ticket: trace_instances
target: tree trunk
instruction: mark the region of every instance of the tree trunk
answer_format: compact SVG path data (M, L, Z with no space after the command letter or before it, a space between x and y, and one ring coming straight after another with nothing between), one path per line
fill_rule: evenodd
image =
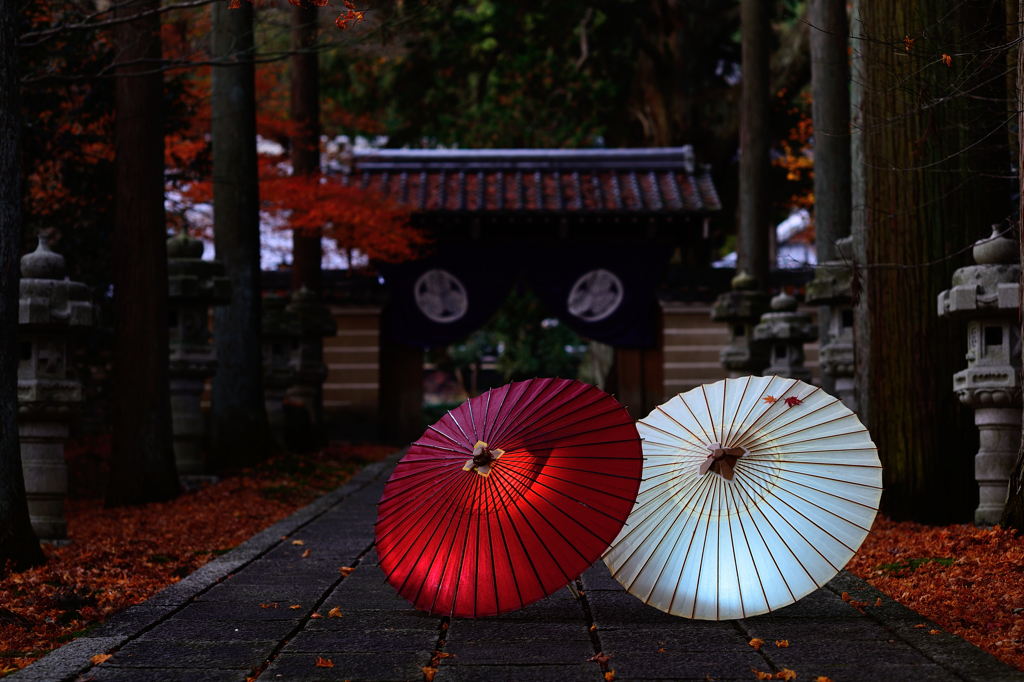
M291 115L293 130L291 141L291 160L294 174L318 174L320 170L319 78L318 67L318 53L312 50L316 42L318 30L318 8L314 6L291 6L291 48L296 52L290 57L291 77ZM321 270L321 235L319 230L314 234L293 233L292 289L296 291L304 286L318 295L322 293Z
M1014 95L1018 120L1017 152L1018 186L1021 191L1019 199L1018 232L1022 267L1024 267L1024 211L1024 161L1024 146L1020 143L1024 136L1019 135L1020 125L1024 125L1024 70L1021 66L1024 62L1024 44L1020 44L1017 53L1016 84ZM1022 441L1016 462L1010 476L1006 503L1001 524L1003 527L1024 530L1024 421L1022 421ZM1024 0L1020 0L1016 17L1024 16ZM1024 316L1021 320L1022 333L1024 331ZM1012 32L1007 37L1008 41L1013 36ZM1024 348L1022 348L1022 359L1024 359ZM1008 26L1015 26L1016 21ZM1024 35L1024 30L1020 34Z
M115 26L118 61L136 63L118 67L116 86L114 262L114 316L115 320L112 461L106 500L107 507L168 500L179 493L173 446L168 371L169 343L167 303L168 281L164 193L163 86L159 14L152 15ZM147 0L116 10L119 18L160 7L158 0Z
M209 462L214 469L243 466L258 462L269 453L273 441L265 409L262 384L260 251L253 22L253 5L244 1L239 8L230 10L227 3L219 2L212 4L212 58L232 62L212 67L212 108L214 227L216 252L232 285L231 303L215 309L214 337L219 366L212 382L211 431Z
M26 497L18 431L17 369L19 356L18 345L21 220L21 130L22 122L18 58L18 36L21 30L18 4L4 1L0 6L0 573L9 560L18 571L46 562L30 523Z
M314 50L318 32L318 10L317 6L293 5L291 9L291 48L296 52L290 57L291 75L291 115L293 130L291 141L291 160L294 174L320 174L319 72L318 53ZM292 291L296 292L305 287L320 297L322 293L322 231L318 228L315 232L293 233ZM314 410L310 417L316 429L323 429L323 395L322 386L317 386ZM322 347L312 347L309 361L319 363L323 362ZM326 434L318 434L316 440L326 442Z
M835 241L850 234L851 204L850 184L851 178L849 68L847 46L848 27L845 0L811 0L809 13L812 74L812 90L814 138L814 186L815 206L814 213L817 262L832 260L836 257Z
M769 271L769 255L768 176L770 168L769 151L769 102L770 18L771 4L766 0L741 0L742 82L740 113L740 155L739 170L740 192L740 224L737 236L738 270L744 270L758 281L759 288L767 288Z
M1007 218L1008 188L993 180L1004 166L1005 136L986 134L999 129L1005 119L1005 81L995 73L1003 63L954 56L951 67L943 64L939 55L976 53L1001 41L1005 18L997 6L981 0L963 3L953 0L922 4L907 0L862 0L860 12L867 41L858 41L863 52L864 182L863 252L870 286L859 298L858 314L868 319L856 341L870 407L869 426L884 468L883 510L894 518L939 523L970 521L979 496L972 469L979 442L972 411L959 403L952 390L952 375L963 367L967 336L962 324L937 319L936 293L950 287L953 271L971 262L965 252L947 259L989 233L991 224ZM965 81L972 91L958 90Z

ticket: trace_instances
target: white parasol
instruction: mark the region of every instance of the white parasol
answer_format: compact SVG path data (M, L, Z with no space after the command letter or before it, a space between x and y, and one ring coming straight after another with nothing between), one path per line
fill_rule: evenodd
M674 615L707 620L743 618L769 612L792 603L825 584L843 568L864 541L876 514L882 489L880 464L874 443L856 415L835 398L801 381L776 377L745 377L704 385L672 399L638 422L645 460L640 491L628 522L604 557L614 577L646 603Z

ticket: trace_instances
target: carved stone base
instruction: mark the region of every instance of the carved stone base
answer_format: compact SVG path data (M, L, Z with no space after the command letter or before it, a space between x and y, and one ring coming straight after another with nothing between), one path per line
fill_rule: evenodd
M286 433L286 420L283 408L283 402L285 398L287 386L270 387L265 384L264 390L265 408L272 433L279 447L283 450L287 450Z
M20 446L31 525L37 536L43 540L62 540L67 538L67 523L63 516L63 504L68 488L68 475L64 457L64 444L68 436L69 428L66 422L23 422L19 423Z
M299 383L298 381L286 390L286 395L287 399L295 403L301 404L309 413L311 418L311 423L316 423L315 418L317 413L318 397L321 387L321 383Z
M170 396L172 415L173 443L178 475L201 475L205 473L205 465L202 454L202 444L204 433L204 419L201 410L200 400L204 389L204 380L200 378L171 378L170 383Z
M979 486L979 506L975 513L975 524L981 526L995 525L1001 521L1007 493L1008 479L1016 460L1020 443L1022 411L1020 407L1007 408L978 408L975 413L975 424L979 429L981 446L975 458L975 476Z

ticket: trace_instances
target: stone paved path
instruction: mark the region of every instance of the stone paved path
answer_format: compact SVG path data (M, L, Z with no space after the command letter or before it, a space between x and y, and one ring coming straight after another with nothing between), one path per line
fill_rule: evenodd
M363 471L347 485L273 527L182 581L16 674L11 680L91 680L95 682L243 682L257 674L260 682L294 681L407 682L424 680L424 668L436 667L435 682L604 682L606 671L614 671L614 680L757 680L753 670L771 672L791 668L802 682L824 675L834 681L1024 681L1023 675L949 633L928 634L939 627L846 573L801 601L774 614L740 621L716 623L673 618L626 594L600 562L582 576L583 598L577 601L566 589L523 610L499 617L452 621L415 611L384 582L373 549L374 508L397 456ZM860 612L839 598L843 591L870 605ZM90 662L93 655L114 654L97 666ZM766 642L757 652L748 643L755 637ZM592 659L598 651L609 657L604 665ZM317 667L317 659L329 660L333 667ZM789 640L788 648L776 647L775 640ZM342 617L327 615L336 606ZM354 569L345 576L338 567Z

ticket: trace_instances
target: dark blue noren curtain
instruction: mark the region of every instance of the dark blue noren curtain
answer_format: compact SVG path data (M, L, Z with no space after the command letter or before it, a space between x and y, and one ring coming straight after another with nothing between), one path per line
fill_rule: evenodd
M610 345L624 347L651 347L656 345L656 284L663 273L672 251L665 247L609 246L569 247L542 250L529 256L525 268L529 283L538 296L555 315L579 334Z
M428 347L442 346L461 340L481 327L491 318L506 298L519 273L520 254L492 247L451 246L440 248L434 255L419 261L379 266L391 299L383 332L389 341L409 346Z

